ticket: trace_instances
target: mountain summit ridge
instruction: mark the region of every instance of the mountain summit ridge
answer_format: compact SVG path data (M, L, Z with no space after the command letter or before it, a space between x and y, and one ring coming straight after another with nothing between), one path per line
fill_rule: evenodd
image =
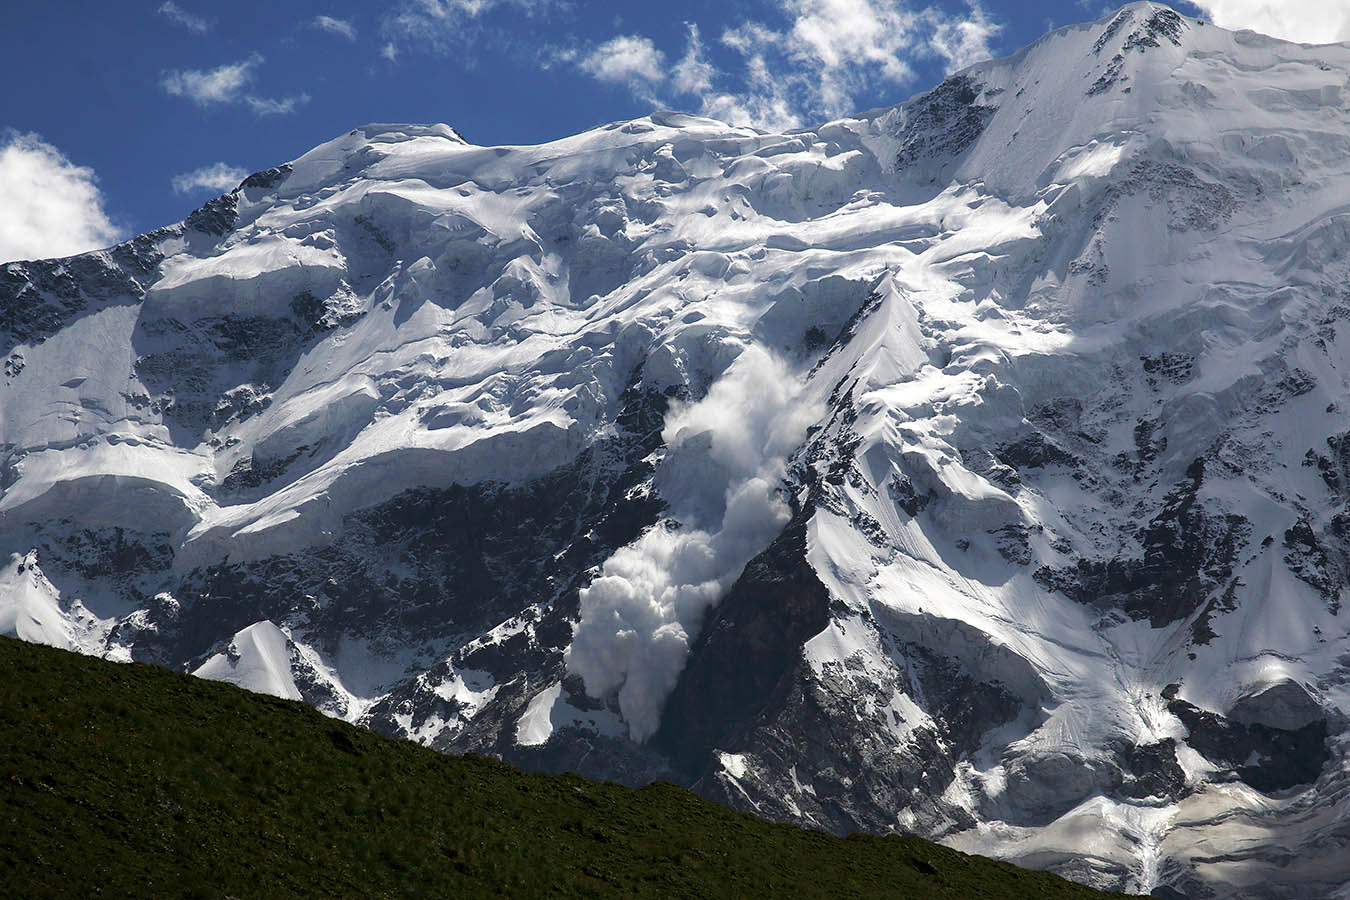
M1011 57L976 65L900 105L781 135L665 112L536 146L474 147L447 126L366 125L246 181L177 224L96 254L0 266L0 630L113 658L150 660L314 704L327 713L434 746L634 783L672 777L730 805L835 831L904 829L1109 888L1239 897L1332 896L1350 878L1342 848L1350 642L1341 612L1350 566L1346 338L1347 45L1302 46L1211 25L1139 2L1097 22L1054 31Z

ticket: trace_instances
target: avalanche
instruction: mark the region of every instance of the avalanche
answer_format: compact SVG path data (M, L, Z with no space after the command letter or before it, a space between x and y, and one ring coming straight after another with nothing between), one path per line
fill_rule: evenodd
M1350 335L1350 212L1350 45L1298 46L1135 3L1097 22L1054 31L1010 58L976 65L902 104L782 135L666 112L537 146L476 147L445 126L366 125L246 181L177 224L94 254L0 266L0 625L7 633L118 659L145 659L306 701L330 714L435 746L635 783L671 777L727 804L836 831L905 829L1103 886L1173 896L1333 898L1350 883L1349 638L1343 608L1350 565Z

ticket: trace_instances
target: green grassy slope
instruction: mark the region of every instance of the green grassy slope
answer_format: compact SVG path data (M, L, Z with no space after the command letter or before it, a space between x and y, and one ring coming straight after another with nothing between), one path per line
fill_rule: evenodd
M449 757L330 720L308 707L141 665L119 665L0 637L0 895L7 897L197 897L201 898L344 897L737 897L1084 898L1102 895L1049 875L965 855L910 837L836 837L762 821L718 807L668 783L635 790L573 777L525 774L481 757Z

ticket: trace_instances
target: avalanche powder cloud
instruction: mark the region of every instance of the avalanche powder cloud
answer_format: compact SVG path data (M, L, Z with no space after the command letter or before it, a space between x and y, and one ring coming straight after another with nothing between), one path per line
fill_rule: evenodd
M664 496L672 499L671 518L655 526L607 560L600 575L581 594L580 619L566 657L569 671L580 676L591 696L617 695L620 710L634 740L645 741L657 730L662 704L674 687L707 611L718 603L751 558L763 550L786 524L791 514L780 492L787 457L800 443L820 410L802 397L803 384L782 361L757 346L746 348L700 402L672 407L662 435L669 452L656 478Z

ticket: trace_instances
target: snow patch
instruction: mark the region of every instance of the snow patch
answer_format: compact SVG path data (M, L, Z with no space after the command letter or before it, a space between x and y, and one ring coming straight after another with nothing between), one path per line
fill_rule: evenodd
M553 732L553 725L551 721L551 713L555 704L559 701L562 691L562 683L558 682L537 694L530 702L517 724L516 735L516 742L523 746L536 746L545 743Z
M215 654L193 672L196 676L235 684L248 690L292 700L302 700L301 695L292 676L290 639L271 621L263 620L236 633L225 650Z
M740 754L732 754L724 752L717 754L723 770L731 777L738 780L744 778L747 772L747 765L745 756Z
M0 569L0 634L16 637L24 640L70 650L79 649L71 624L61 609L59 591L50 583L37 566L36 552L24 555L11 553L8 560Z

